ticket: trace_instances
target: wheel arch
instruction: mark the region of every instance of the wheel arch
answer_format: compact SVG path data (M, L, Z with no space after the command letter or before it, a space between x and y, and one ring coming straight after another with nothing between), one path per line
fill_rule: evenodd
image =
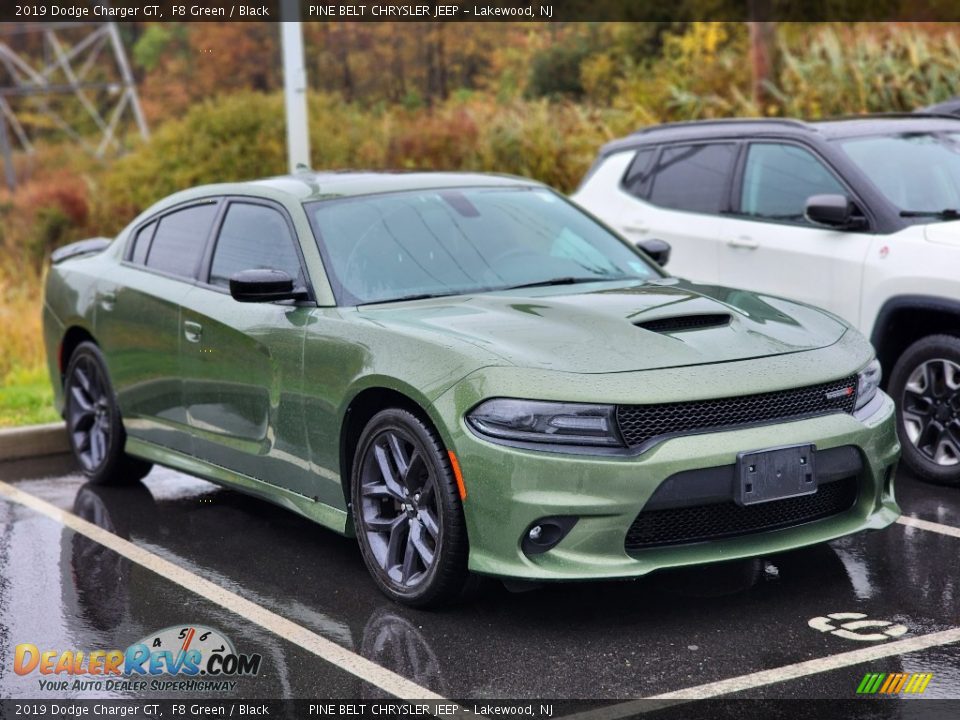
M888 299L880 309L873 327L870 338L882 366L886 385L897 360L910 345L926 336L937 334L945 334L960 337L960 301L942 297L918 295L903 295Z
M385 384L373 384L358 390L345 406L341 416L339 446L339 466L341 483L345 504L349 507L351 500L350 484L354 456L360 435L371 418L383 409L397 408L406 410L431 427L438 435L445 446L450 447L449 439L445 437L444 428L427 408L429 404L423 399L416 399L413 392L407 389L398 389Z
M78 325L71 325L66 329L61 340L58 353L58 366L62 388L66 371L73 353L80 344L84 342L91 342L96 345L99 345L91 332L85 327Z

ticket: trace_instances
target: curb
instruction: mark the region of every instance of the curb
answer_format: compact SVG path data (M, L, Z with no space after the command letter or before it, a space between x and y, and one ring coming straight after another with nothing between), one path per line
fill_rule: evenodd
M15 460L33 457L38 457L70 452L70 448L64 422L59 422L46 424L4 429L0 429L0 461L7 460Z

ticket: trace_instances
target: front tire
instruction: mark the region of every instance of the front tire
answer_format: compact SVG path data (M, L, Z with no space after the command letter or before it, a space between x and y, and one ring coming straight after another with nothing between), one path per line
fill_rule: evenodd
M91 342L84 342L77 347L71 356L65 376L64 388L65 398L65 416L70 444L82 472L95 484L132 484L143 478L152 467L151 463L128 456L124 451L125 433L113 389L110 382L104 357L98 347Z
M960 338L947 335L935 335L924 338L910 346L897 361L890 379L890 392L898 406L898 432L903 449L902 458L907 465L921 480L960 487Z
M456 599L468 582L467 560L468 546L466 527L457 486L446 451L435 431L407 410L387 409L373 416L361 434L353 463L351 487L353 521L364 561L380 590L396 602L415 607L439 606Z

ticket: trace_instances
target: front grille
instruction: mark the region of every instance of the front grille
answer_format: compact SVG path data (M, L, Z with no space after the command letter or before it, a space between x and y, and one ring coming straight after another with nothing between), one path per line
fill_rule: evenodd
M731 318L730 314L702 314L700 315L692 315L661 318L635 323L636 326L656 333L669 333L723 327L729 325Z
M739 505L732 501L688 507L641 511L628 530L625 542L626 551L631 551L660 546L690 543L749 534L794 526L839 514L851 508L857 500L857 481L854 476L822 485L815 494L745 506Z
M853 413L856 399L856 375L844 379L819 385L768 393L718 399L644 405L622 405L617 407L617 420L624 442L631 448L642 446L661 436L702 432L748 425L781 421L834 412ZM842 394L849 389L849 394Z

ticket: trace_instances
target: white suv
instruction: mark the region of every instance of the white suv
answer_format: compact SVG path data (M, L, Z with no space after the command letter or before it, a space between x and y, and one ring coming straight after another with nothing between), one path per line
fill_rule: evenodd
M793 120L734 120L685 123L650 128L606 145L573 199L662 261L669 257L674 273L707 284L721 284L798 299L835 312L863 331L874 342L887 379L887 389L900 406L899 429L907 465L926 480L960 485L960 119L912 114L868 117L807 123Z

